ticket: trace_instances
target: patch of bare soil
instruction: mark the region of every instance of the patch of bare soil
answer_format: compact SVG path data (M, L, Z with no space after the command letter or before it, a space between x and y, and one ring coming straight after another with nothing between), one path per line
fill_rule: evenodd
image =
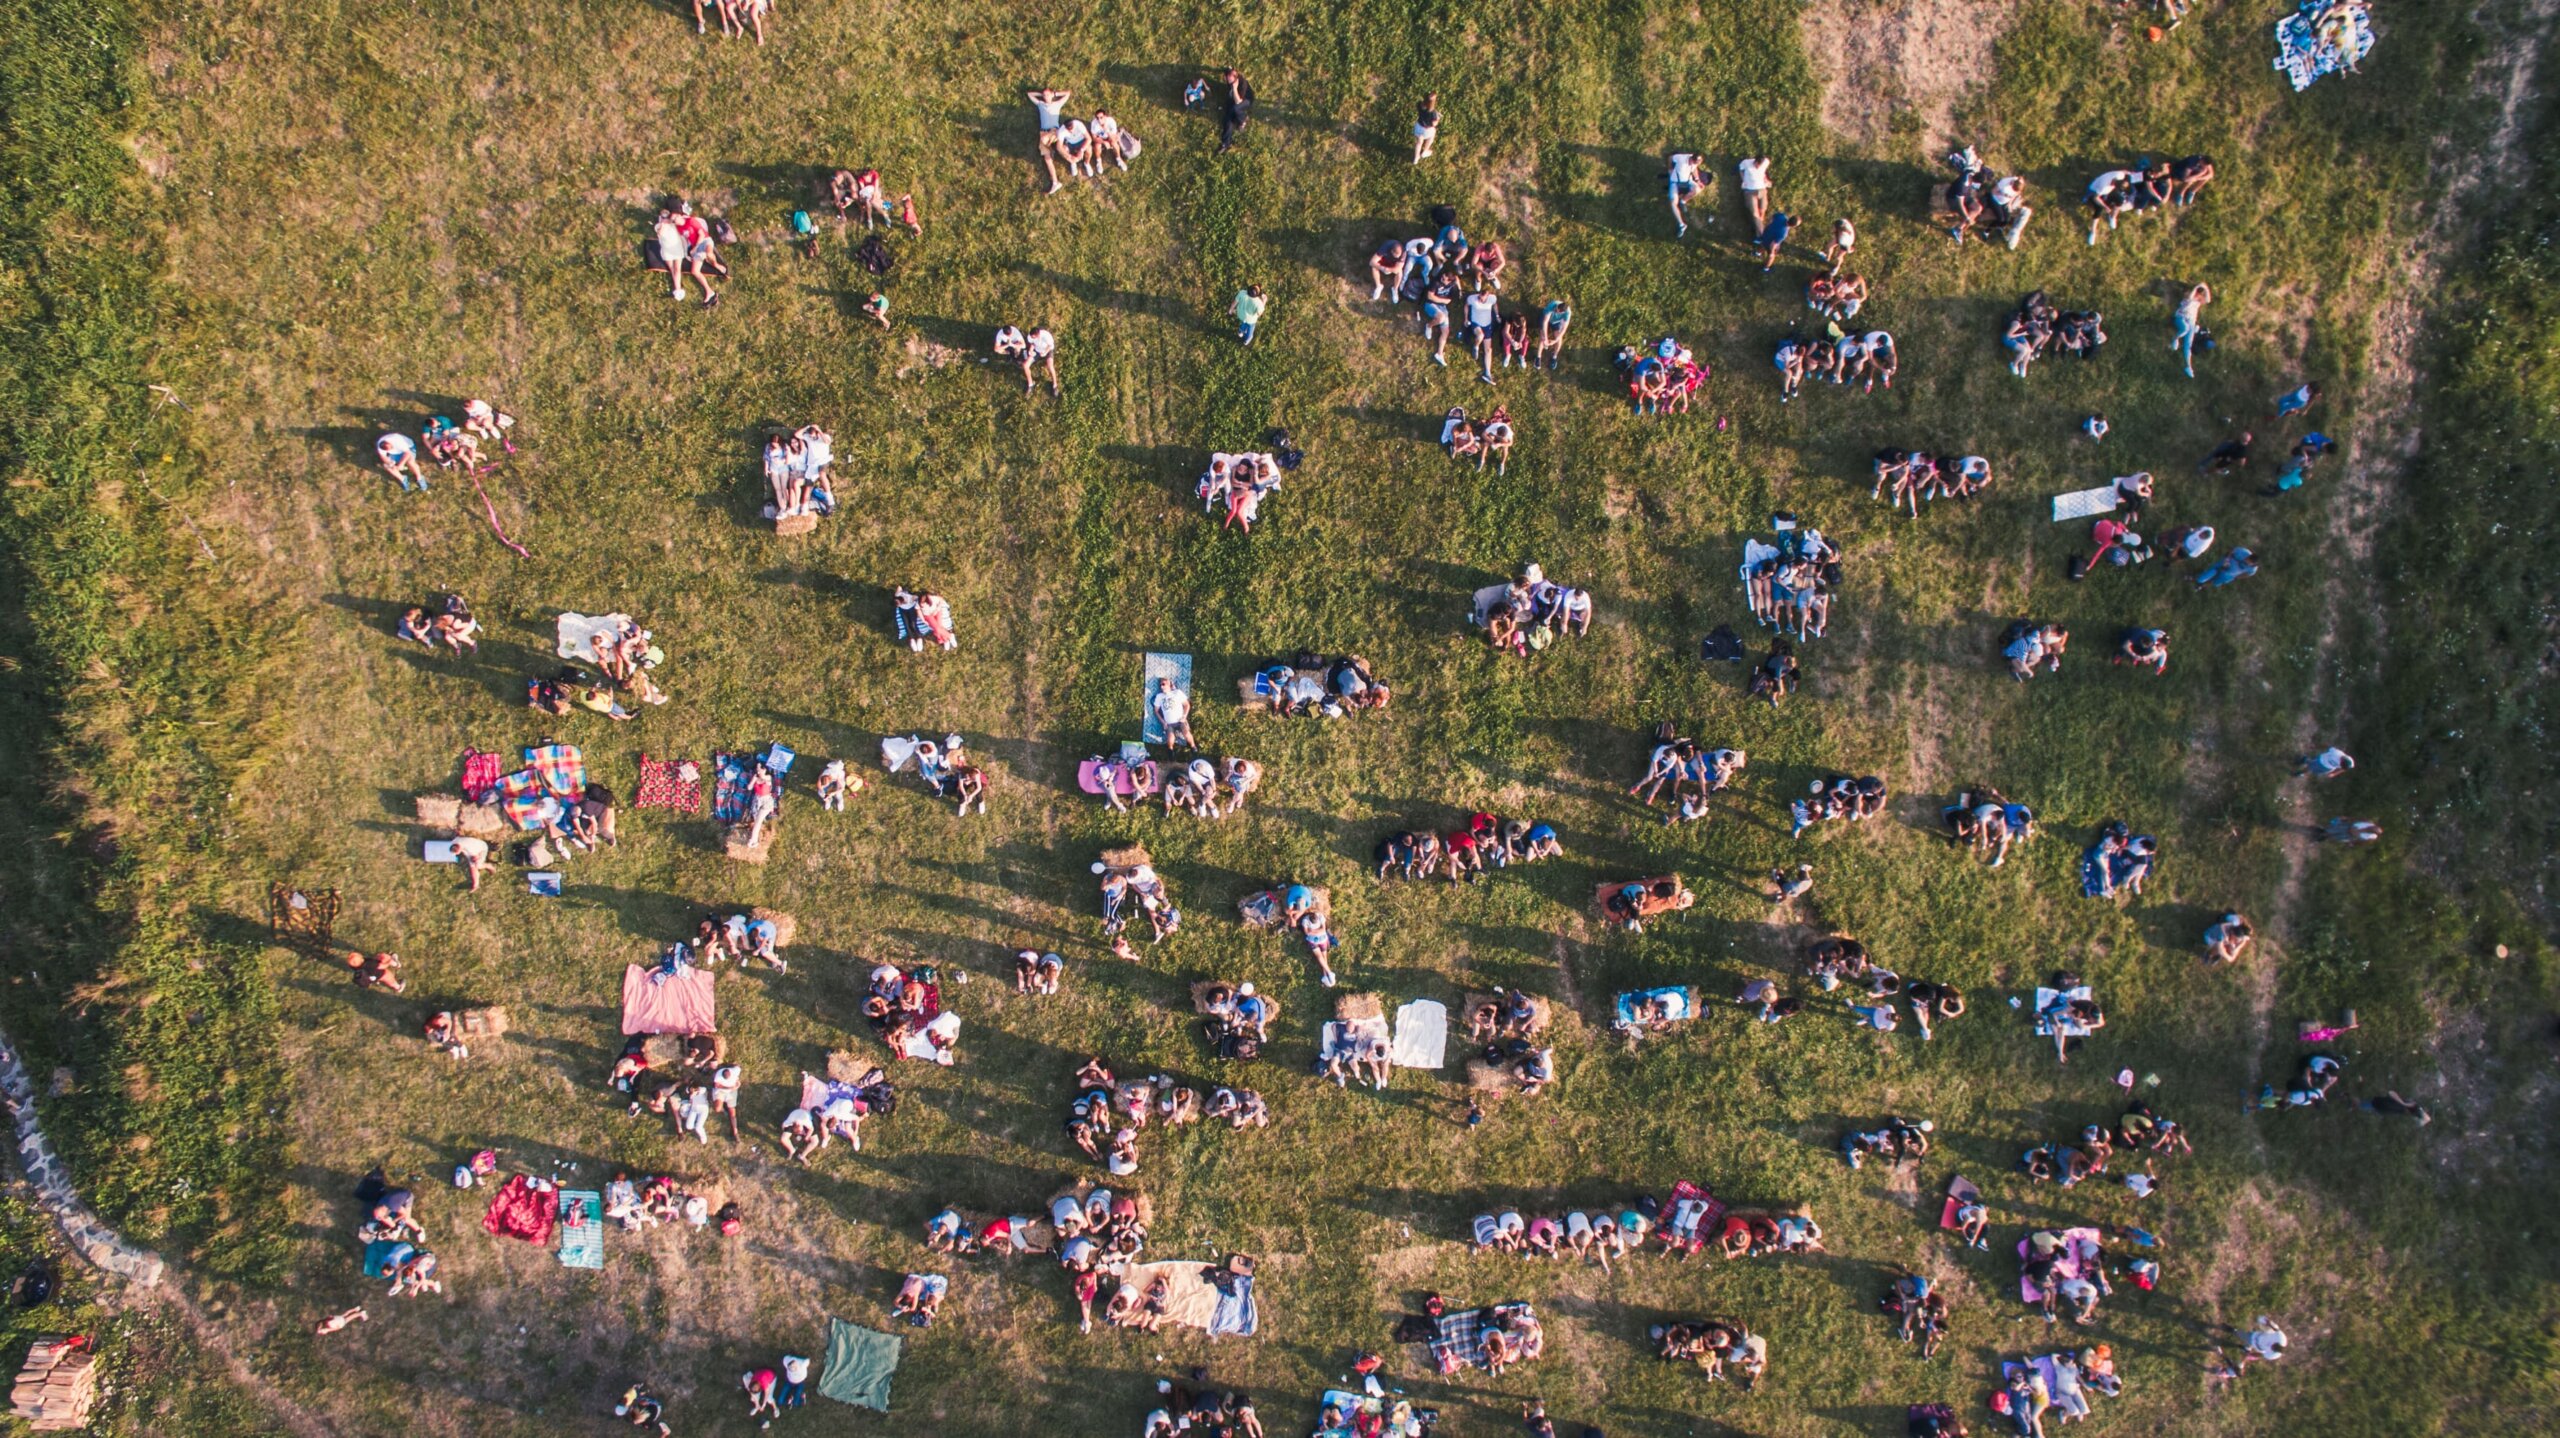
M1824 86L1822 113L1826 127L1858 147L1873 148L1895 132L1896 114L1908 110L1917 121L1924 150L1933 156L1954 147L1953 114L1965 95L1992 74L1994 46L2007 27L2013 7L1998 0L1814 0L1803 8L1802 31L1805 45Z

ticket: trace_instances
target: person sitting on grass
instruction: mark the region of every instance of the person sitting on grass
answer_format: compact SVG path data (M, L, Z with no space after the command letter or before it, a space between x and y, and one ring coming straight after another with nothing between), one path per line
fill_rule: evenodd
M904 1317L915 1327L928 1327L936 1316L949 1288L947 1276L909 1273L904 1278L899 1292L893 1304L893 1316Z

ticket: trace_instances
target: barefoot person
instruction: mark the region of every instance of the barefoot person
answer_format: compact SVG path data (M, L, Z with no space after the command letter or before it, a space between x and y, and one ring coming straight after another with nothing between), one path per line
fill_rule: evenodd
M1418 165L1433 154L1441 119L1436 91L1427 95L1418 108L1414 131L1414 149L1412 163Z
M1072 99L1072 91L1041 88L1026 92L1026 98L1035 108L1039 157L1049 181L1047 193L1054 194L1062 188L1055 162L1058 148L1057 137L1062 126L1064 106Z

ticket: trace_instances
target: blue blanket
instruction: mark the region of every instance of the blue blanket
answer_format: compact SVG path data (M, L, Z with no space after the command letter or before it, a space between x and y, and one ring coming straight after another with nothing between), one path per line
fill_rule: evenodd
M1215 1280L1219 1293L1216 1310L1208 1330L1214 1336L1228 1335L1253 1336L1258 1328L1258 1311L1253 1294L1253 1278L1249 1275L1224 1275Z
M1639 1016L1639 1006L1651 1000L1666 1000L1669 1006L1668 1016L1671 1021L1685 1021L1696 1017L1688 989L1684 987L1664 987L1620 994L1616 999L1616 1018L1621 1024L1634 1024L1645 1021Z
M2347 71L2370 53L2375 43L2366 4L2333 0L2302 0L2295 13L2278 21L2274 29L2278 52L2272 67L2285 73L2295 91L2302 91L2324 76ZM2318 23L2325 13L2333 16L2326 27Z
M1147 744L1162 745L1168 742L1166 731L1155 711L1153 700L1160 678L1172 678L1174 689L1187 695L1192 691L1193 660L1191 655L1148 652L1144 655L1141 702L1144 740Z
M716 779L713 812L715 822L729 824L745 822L749 815L749 781L755 761L751 755L715 754Z

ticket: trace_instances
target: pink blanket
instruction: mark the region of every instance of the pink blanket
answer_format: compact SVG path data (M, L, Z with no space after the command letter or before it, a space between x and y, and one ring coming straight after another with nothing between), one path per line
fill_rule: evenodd
M1143 785L1137 783L1138 776L1134 775L1124 766L1115 766L1115 787L1124 798L1146 798L1155 791L1154 776L1150 765L1149 782ZM1078 785L1085 793L1099 795L1103 792L1098 772L1102 766L1097 760L1088 759L1079 764Z
M622 1031L625 1035L658 1034L688 1035L713 1032L716 1028L713 977L708 970L690 969L670 978L652 979L653 969L636 964L626 966L622 999Z

